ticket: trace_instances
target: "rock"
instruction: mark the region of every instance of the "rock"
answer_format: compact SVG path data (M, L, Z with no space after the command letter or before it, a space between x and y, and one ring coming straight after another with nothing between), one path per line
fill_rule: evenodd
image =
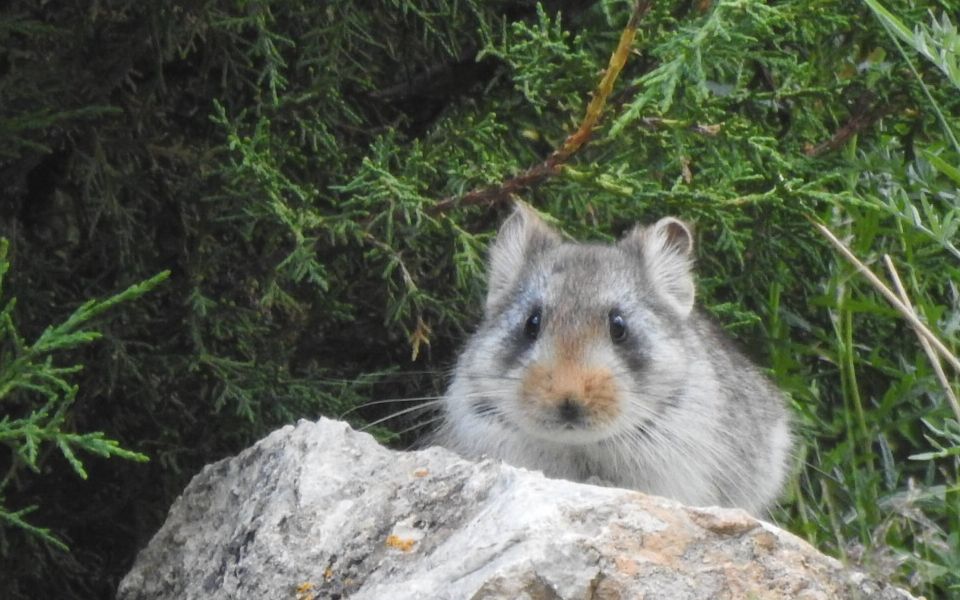
M854 598L905 599L911 595L842 566L793 535L738 510L684 507L676 502L635 492L556 480L491 461L468 462L440 448L404 453L382 448L371 436L353 431L345 424L324 419L281 428L237 456L203 468L173 505L167 520L119 586L119 600L279 598L305 600L328 598L377 599L593 599L796 598L803 599Z

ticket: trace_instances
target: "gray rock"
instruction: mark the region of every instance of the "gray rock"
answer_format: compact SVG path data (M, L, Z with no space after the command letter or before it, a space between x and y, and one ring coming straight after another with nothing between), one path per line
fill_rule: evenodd
M167 520L122 581L118 593L119 600L277 598L307 600L324 598L389 599L545 599L844 598L911 599L911 595L848 569L791 534L738 510L685 507L672 501L631 491L571 483L489 461L471 463L439 448L403 453L382 448L371 436L352 431L346 424L325 419L281 428L237 456L203 468L173 505Z

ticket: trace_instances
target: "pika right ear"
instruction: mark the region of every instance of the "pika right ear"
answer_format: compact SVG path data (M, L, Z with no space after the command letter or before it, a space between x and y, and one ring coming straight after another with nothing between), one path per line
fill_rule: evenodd
M695 296L695 285L692 271L693 263L693 236L688 225L673 217L664 217L653 225L646 227L637 227L620 241L621 245L640 255L646 272L654 289L669 303L681 318L685 318L693 308Z
M540 218L536 211L523 202L517 202L514 211L502 225L490 249L489 256L489 270L486 309L488 313L492 312L514 285L525 265L540 254L561 242L561 237Z

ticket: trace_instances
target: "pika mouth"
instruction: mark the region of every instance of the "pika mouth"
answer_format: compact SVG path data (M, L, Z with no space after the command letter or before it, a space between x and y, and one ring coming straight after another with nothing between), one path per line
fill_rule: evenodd
M590 431L592 429L590 425L584 422L555 422L545 422L542 424L543 428L549 431L576 432Z
M541 418L526 419L521 428L533 437L549 442L572 445L583 445L595 443L611 437L607 427L594 423L583 417L573 420L554 417L550 418Z

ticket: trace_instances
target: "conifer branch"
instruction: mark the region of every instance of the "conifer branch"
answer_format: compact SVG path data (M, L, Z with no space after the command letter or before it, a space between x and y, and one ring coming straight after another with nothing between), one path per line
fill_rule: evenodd
M839 149L851 138L859 132L869 127L888 112L884 107L875 105L870 107L872 94L865 94L860 97L852 110L850 119L842 126L828 139L814 146L810 146L805 149L804 154L809 157L815 157L825 153Z
M522 190L538 184L558 174L565 163L588 142L599 120L616 81L626 62L633 45L640 20L649 12L651 5L650 0L638 0L600 81L587 107L584 117L576 131L567 136L562 145L553 152L542 162L506 180L498 186L476 189L458 197L448 197L438 202L428 211L432 214L441 214L455 207L459 207L488 204L490 205L505 201Z

